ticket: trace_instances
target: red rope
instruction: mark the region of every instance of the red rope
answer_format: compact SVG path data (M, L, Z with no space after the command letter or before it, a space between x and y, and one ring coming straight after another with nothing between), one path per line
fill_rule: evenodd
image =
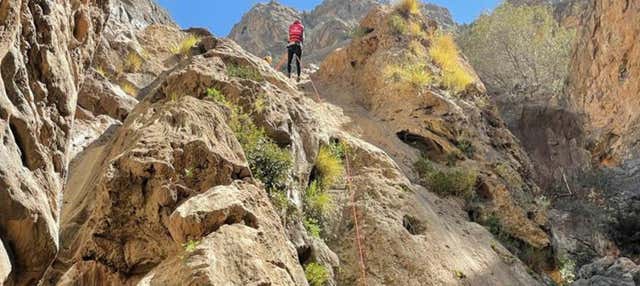
M350 198L351 199L352 211L355 229L357 250L358 250L359 261L360 271L360 280L362 285L367 286L366 273L366 268L362 236L360 230L360 225L358 219L357 212L357 208L355 198L355 191L352 187L352 180L350 166L350 162L348 152L345 152L345 163L347 186L348 191L351 193ZM314 90L318 103L322 102L320 95L313 81L310 76L310 81ZM281 66L284 62L284 54L281 61L275 69L279 71ZM303 65L301 59L295 54L296 59L300 64L301 69Z
M364 256L364 250L362 244L362 236L361 236L357 213L357 208L355 198L355 190L351 187L352 181L349 158L347 152L345 152L345 159L346 163L345 166L347 174L347 188L351 193L352 215L353 215L356 237L356 241L359 257L360 270L361 280L362 285L367 285L366 276L366 268Z

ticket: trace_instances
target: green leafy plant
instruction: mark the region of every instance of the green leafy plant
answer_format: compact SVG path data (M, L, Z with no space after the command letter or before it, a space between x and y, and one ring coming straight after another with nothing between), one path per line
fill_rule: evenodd
M187 243L183 244L183 249L184 247L185 252L190 253L194 252L201 241L197 240L189 240Z
M560 257L559 262L558 260L559 271L564 283L563 285L571 285L576 279L576 262L573 260L569 258L562 256L564 257Z
M243 66L235 64L231 64L227 66L227 72L229 76L244 79L251 80L259 82L264 81L264 77L261 75L259 71L254 68L250 67Z
M339 154L335 154L331 146L322 146L316 159L315 166L320 178L319 182L323 187L327 188L332 186L339 178L344 173L344 168L342 160L339 156Z
M317 220L313 218L308 217L304 219L303 224L305 228L309 233L312 236L316 238L320 238L321 232L322 230Z
M191 178L195 175L194 174L193 168L188 168L184 170L185 176L185 177L190 178Z
M455 196L470 199L473 197L473 192L477 179L477 173L474 171L456 167L440 170L434 166L431 162L423 158L414 163L414 167L416 171L431 190L443 196Z
M471 158L474 156L475 152L475 148L471 141L467 140L459 140L456 146L466 157Z
M313 181L310 185L305 191L304 200L306 207L306 211L313 217L319 218L323 217L333 208L332 199L330 195L326 191L321 188L317 181Z
M225 106L230 106L230 104L224 95L219 89L215 88L208 88L207 91L207 98L217 103L221 104Z
M310 263L305 266L305 275L308 282L310 286L325 286L329 278L329 274L328 270L324 266L317 263Z

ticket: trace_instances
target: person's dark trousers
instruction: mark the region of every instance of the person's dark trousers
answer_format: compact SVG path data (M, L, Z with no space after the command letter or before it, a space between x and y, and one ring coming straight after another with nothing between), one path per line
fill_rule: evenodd
M298 43L288 46L288 60L287 69L289 77L291 76L291 68L292 59L293 61L296 54L297 58L294 59L296 60L297 74L299 79L301 72L301 65L300 60L302 56L302 47Z

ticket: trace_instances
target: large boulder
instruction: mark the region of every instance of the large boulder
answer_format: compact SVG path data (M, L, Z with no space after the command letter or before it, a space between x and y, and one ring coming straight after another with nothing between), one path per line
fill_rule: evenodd
M622 258L604 257L590 264L584 266L579 270L578 279L573 285L578 286L631 286L640 285L640 267L628 258Z

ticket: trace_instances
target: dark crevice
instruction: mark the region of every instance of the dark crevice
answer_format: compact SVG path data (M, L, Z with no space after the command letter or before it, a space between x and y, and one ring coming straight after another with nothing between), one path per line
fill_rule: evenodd
M23 139L18 131L18 130L13 121L10 121L9 124L10 129L19 153L22 163L23 167L29 167L28 160L28 155L25 149L24 148L24 143Z
M416 218L408 215L404 215L402 222L403 226L410 234L414 235L418 235L423 234L426 230L426 228L422 222Z
M312 251L311 247L307 245L303 245L303 246L297 248L298 260L301 265L303 265L307 263L310 259L311 257Z
M398 138L405 143L421 151L424 155L430 159L439 160L444 159L444 150L442 146L434 141L430 139L420 135L412 133L408 131L401 131L396 133Z

